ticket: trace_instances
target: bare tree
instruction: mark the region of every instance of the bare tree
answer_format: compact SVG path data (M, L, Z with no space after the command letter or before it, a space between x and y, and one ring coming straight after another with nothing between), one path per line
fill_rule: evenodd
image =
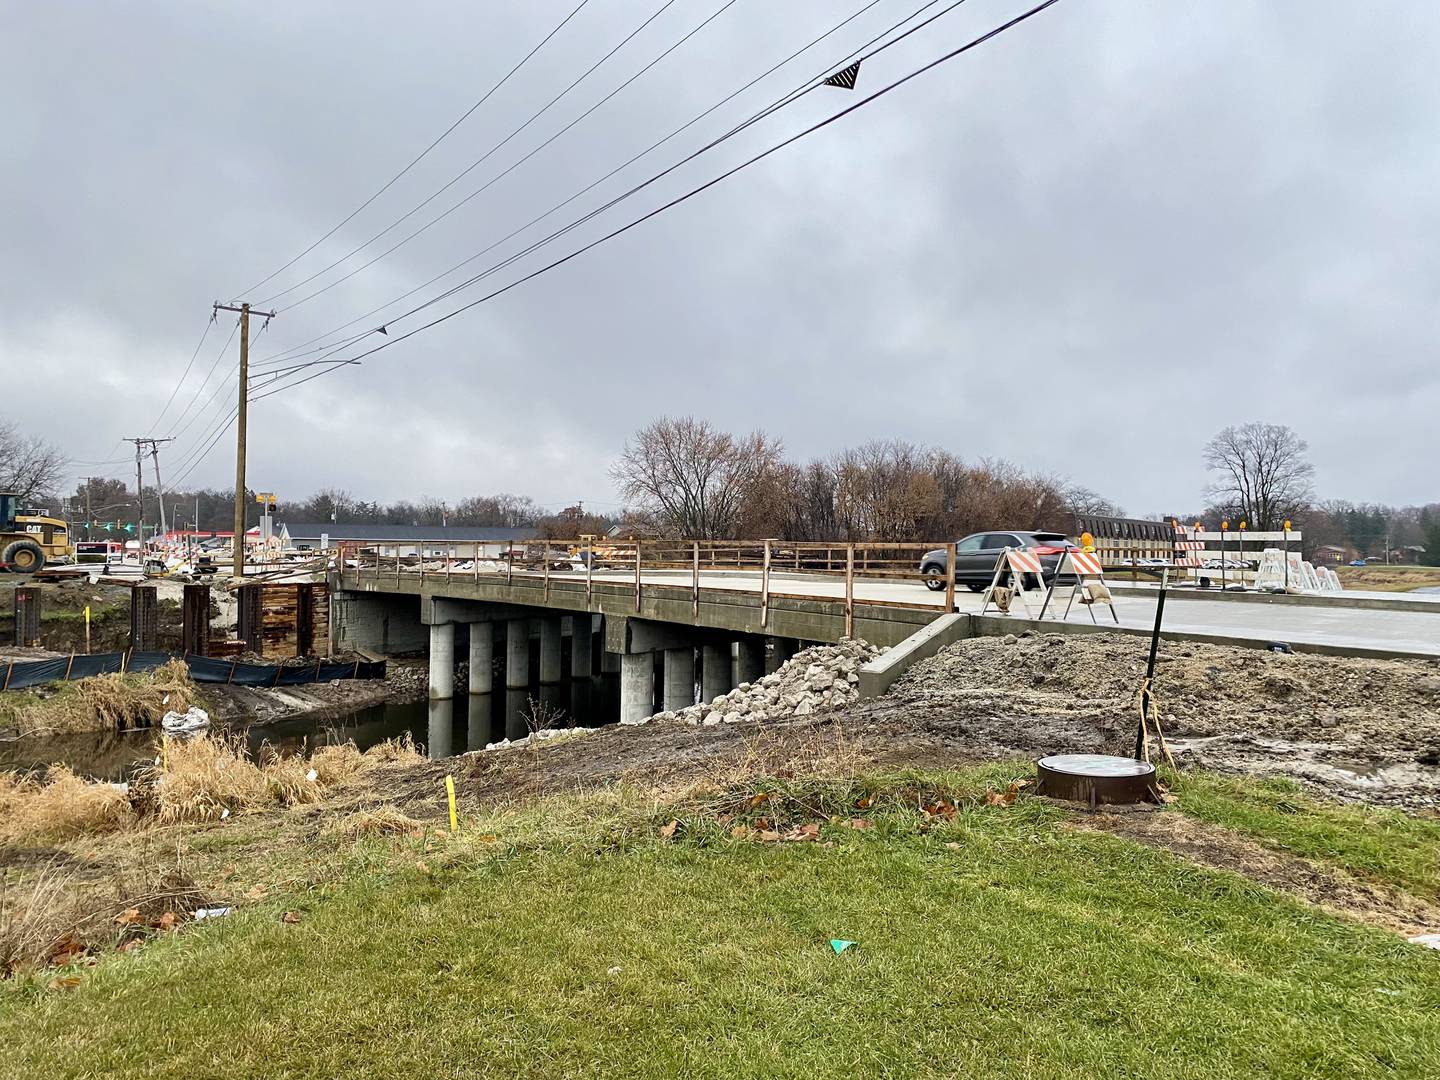
M740 523L741 510L762 476L780 464L781 444L760 431L740 438L713 428L708 422L685 418L664 418L637 432L625 445L611 473L622 498L651 519L659 531L679 537L716 538L732 535Z
M0 491L16 494L21 502L34 499L38 496L56 494L67 460L58 448L40 437L23 435L14 424L0 420Z
M1100 494L1088 488L1076 485L1067 489L1064 494L1068 509L1075 514L1110 516L1124 516L1124 510Z
M1312 480L1314 469L1305 456L1309 445L1287 426L1253 422L1237 427L1227 427L1205 446L1204 457L1207 467L1219 477L1206 490L1207 496L1220 505L1230 507L1255 530L1277 530L1286 518L1295 517L1309 502L1313 493Z

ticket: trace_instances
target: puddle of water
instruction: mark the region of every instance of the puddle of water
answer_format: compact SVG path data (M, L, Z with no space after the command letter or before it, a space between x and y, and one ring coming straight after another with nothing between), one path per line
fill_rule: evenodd
M231 723L218 730L243 733L252 756L266 743L285 754L309 752L319 746L352 741L362 750L407 733L433 760L484 748L488 743L525 737L531 732L526 717L541 706L556 728L594 727L619 721L619 689L617 677L602 676L547 686L482 695L461 694L449 702L385 702L349 713L318 718L303 716L262 724ZM93 779L117 781L127 779L139 765L155 757L158 733L144 729L136 731L71 734L0 742L0 769L30 770L59 762Z

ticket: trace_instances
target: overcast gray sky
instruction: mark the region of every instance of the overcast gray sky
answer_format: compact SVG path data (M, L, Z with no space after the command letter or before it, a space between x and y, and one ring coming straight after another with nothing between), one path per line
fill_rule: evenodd
M1321 495L1402 503L1434 501L1440 383L1435 357L1440 183L1440 6L1424 3L1064 0L1055 7L571 263L348 368L257 403L251 410L250 483L294 497L328 485L377 499L516 491L550 504L615 502L606 468L628 433L661 414L696 414L730 429L766 428L804 458L872 438L901 438L1065 474L1139 513L1201 505L1201 445L1222 426L1258 419L1292 425L1310 442ZM264 287L241 294L334 226L456 119L578 3L149 3L0 0L0 206L0 415L55 434L86 473L128 475L120 437L185 430L161 458L175 475L229 418L236 344L213 367L231 324L213 328L168 413L157 422L218 299L264 300L347 254L476 160L662 5L663 0L595 0L420 164L327 242ZM699 33L527 162L394 254L279 317L254 343L256 362L304 342L412 289L573 194L863 6L868 0L736 0ZM1027 8L1025 0L972 0L864 66L856 92L821 87L576 232L485 280L492 289L653 207ZM519 136L366 252L272 302L282 308L352 269L512 165L724 5L722 0L680 0ZM851 24L546 222L561 225L715 137L923 5L923 0L880 0ZM233 484L233 439L223 436L185 484ZM477 286L390 328L390 338L487 290ZM459 273L345 332L366 330L466 276ZM468 266L483 270L545 231L537 227Z

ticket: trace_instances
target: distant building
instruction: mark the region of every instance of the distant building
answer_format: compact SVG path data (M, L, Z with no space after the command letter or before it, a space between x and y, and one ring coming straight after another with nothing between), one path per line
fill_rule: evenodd
M460 558L502 558L513 544L533 540L539 536L538 530L531 528L452 526L424 526L381 524L287 523L279 524L277 532L282 548L301 550L318 550L335 547L340 543L361 544L382 556L409 555L440 558L450 553Z
M1313 551L1311 561L1317 565L1332 564L1339 562L1348 562L1355 557L1354 549L1338 545L1319 545Z

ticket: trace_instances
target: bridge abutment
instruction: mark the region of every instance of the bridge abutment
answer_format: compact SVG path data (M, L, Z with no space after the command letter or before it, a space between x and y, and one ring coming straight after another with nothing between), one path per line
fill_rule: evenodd
M378 654L418 653L426 648L428 637L421 619L420 606L414 596L335 589L331 593L331 621L332 647L339 652L361 650Z

